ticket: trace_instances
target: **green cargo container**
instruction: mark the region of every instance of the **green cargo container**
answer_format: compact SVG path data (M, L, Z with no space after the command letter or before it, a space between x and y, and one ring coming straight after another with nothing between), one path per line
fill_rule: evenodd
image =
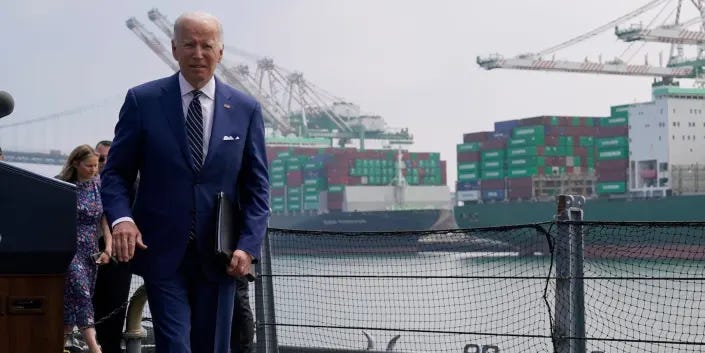
M275 173L285 173L285 167L282 165L278 165L276 166L272 166L269 170L270 174Z
M315 186L304 186L303 189L304 193L312 193L320 191L318 187L314 185Z
M608 127L613 126L624 126L628 125L628 118L626 115L624 116L609 117L601 119L600 126Z
M621 148L605 149L598 151L597 160L608 160L623 159L627 159L629 156L628 152L628 148L623 147Z
M507 141L507 147L509 148L520 147L540 145L544 145L545 141L544 135L537 136L528 136L522 137L512 138Z
M621 193L626 193L626 182L603 182L601 183L597 183L597 190L598 194Z
M458 172L465 171L476 171L479 167L479 163L477 162L460 162L462 163L458 163L457 168Z
M309 203L304 203L304 207L303 205L304 210L318 210L320 206L321 205L317 202L307 202Z
M318 202L319 200L319 194L314 194L316 195L306 195L304 198L304 202Z
M282 151L277 154L277 158L281 158L282 159L287 158L292 156L290 155L292 155L290 151Z
M315 186L319 188L319 189L325 186L326 186L327 180L323 178L317 178L313 179L305 179L304 181L304 185L307 186Z
M300 203L302 199L300 195L288 195L287 198L287 203L290 204L296 203Z
M493 170L500 169L504 167L504 162L501 160L490 160L488 161L483 161L482 164L482 170Z
M297 204L299 203L295 204L289 204L287 205L287 209L290 211L300 211L302 207L301 208L301 204Z
M301 187L289 187L287 190L287 195L291 196L292 195L301 195L303 190L302 189Z
M480 151L481 146L481 142L470 142L472 143L458 144L457 147L457 152L473 152Z
M271 163L272 166L282 166L282 168L285 164L285 161L282 159L273 159Z
M457 176L458 181L468 181L470 182L478 180L479 176L478 172L467 172L461 173L459 172Z
M506 156L507 154L507 158L525 157L536 156L537 154L537 147L535 146L527 146L525 147L511 148L507 149Z
M287 166L287 171L298 171L302 170L302 165L297 163L289 163Z
M270 181L270 187L273 188L281 188L285 187L285 183L282 179L282 181Z
M596 145L599 150L619 148L620 147L629 147L629 142L627 136L619 136L615 137L600 138L596 139Z
M276 197L272 197L272 204L281 203L283 204L285 202L285 198L283 196L280 196Z
M579 146L584 147L590 147L594 145L594 137L590 136L580 136L579 139Z
M572 117L571 121L571 125L574 126L581 126L581 119L578 117Z
M619 105L615 106L612 106L610 110L611 110L610 118L611 117L622 117L627 118L628 116L629 105ZM602 118L604 119L600 119L600 122L605 121L603 120L607 118Z
M495 170L482 170L481 175L481 179L499 179L504 178L505 174L503 169L499 169Z
M508 178L512 178L527 177L537 175L537 168L535 167L530 167L526 168L511 168L507 170L507 176Z
M438 161L440 161L440 153L436 152L434 152L429 154L429 160Z
M271 207L273 212L284 212L285 210L285 205L283 204L272 204Z
M345 185L342 185L339 184L335 185L329 185L328 190L329 193L339 193L344 191Z
M286 177L286 174L284 173L273 173L271 174L270 175L270 181L274 182L275 181L285 181Z
M544 157L538 156L534 156L530 157L514 158L507 160L507 168L523 168L537 166L542 166L546 163Z
M303 167L304 170L318 170L323 168L324 167L324 163L321 161L317 161L315 162L306 162Z
M493 150L486 150L481 152L481 159L482 161L489 160L500 160L504 159L505 155L505 150L495 149Z
M570 166L574 167L581 166L581 163L582 161L580 156L567 156L566 159L566 166Z
M571 136L559 136L558 140L558 144L562 146L572 146L573 144L573 137Z
M595 161L594 157L587 157L586 160L585 166L588 167L594 167L595 165Z
M538 138L545 135L545 129L543 125L536 125L534 126L529 126L517 127L513 129L512 136L513 138L526 137L530 137L532 136Z

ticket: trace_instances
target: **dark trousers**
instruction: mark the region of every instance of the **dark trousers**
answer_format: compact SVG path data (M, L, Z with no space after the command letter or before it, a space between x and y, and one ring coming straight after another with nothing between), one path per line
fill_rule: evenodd
M95 320L99 321L109 315L112 315L104 321L99 322L96 326L97 339L102 348L102 353L121 353L120 343L122 338L124 322L127 308L124 305L128 299L132 274L129 268L129 263L111 263L105 265L99 266L93 299L93 303L95 314Z
M235 283L231 277L224 276L215 281L208 280L203 272L194 247L190 246L179 270L172 276L164 278L145 279L145 287L152 316L157 352L164 353L228 353L233 309L233 298L235 294Z
M233 316L233 320L231 330L230 345L232 353L250 353L254 352L253 342L255 333L253 313L249 301L249 287L248 280L244 277L238 277L236 280L236 289Z

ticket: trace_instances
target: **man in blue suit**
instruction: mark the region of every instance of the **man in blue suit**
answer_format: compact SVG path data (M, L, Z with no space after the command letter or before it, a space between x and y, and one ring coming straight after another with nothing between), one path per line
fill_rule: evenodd
M234 277L246 275L252 261L259 256L269 214L268 198L269 190L263 119L260 106L254 99L228 86L213 75L223 53L222 28L215 16L204 13L186 13L175 21L172 49L174 57L179 63L180 72L172 76L143 84L129 90L121 110L107 164L102 175L102 201L113 231L115 253L119 261L130 261L133 272L143 277L154 324L157 349L159 353L228 352L234 293ZM238 205L239 242L228 265L223 264L215 254L216 194L221 191ZM134 204L130 203L131 190L138 173L140 180Z

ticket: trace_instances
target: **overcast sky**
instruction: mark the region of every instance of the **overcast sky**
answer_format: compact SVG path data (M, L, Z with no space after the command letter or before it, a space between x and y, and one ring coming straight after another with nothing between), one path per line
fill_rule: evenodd
M309 81L331 93L359 105L364 112L382 115L391 127L409 127L417 143L410 150L440 152L442 159L448 160L449 186L455 181L455 146L462 141L462 133L493 129L493 122L539 115L607 116L611 105L650 100L650 78L502 70L485 71L476 65L476 56L497 53L507 56L540 51L593 29L647 4L647 0L612 0L454 1L311 0L205 1L139 0L111 1L5 0L0 15L0 89L12 94L16 103L15 113L0 122L2 126L90 105L90 109L44 125L21 129L0 129L0 146L36 150L55 146L67 153L74 145L109 138L126 90L139 83L170 74L170 69L124 25L133 15L151 31L164 38L147 17L147 11L155 6L172 21L183 11L202 10L214 13L223 22L226 47L235 47L272 58L282 67L303 72ZM659 51L669 51L667 46L649 45L641 51L617 40L612 30L555 54L556 59L576 60L620 57L642 64L648 51L650 64L657 65ZM647 24L661 11L663 18L675 8L675 0L667 7L659 7L631 21ZM688 0L683 18L697 15Z

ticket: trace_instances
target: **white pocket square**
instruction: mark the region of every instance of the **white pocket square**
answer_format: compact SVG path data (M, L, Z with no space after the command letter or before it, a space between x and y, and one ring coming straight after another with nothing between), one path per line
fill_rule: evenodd
M223 137L223 141L228 141L239 140L240 138L239 136L235 136L234 138L231 136L227 135Z

